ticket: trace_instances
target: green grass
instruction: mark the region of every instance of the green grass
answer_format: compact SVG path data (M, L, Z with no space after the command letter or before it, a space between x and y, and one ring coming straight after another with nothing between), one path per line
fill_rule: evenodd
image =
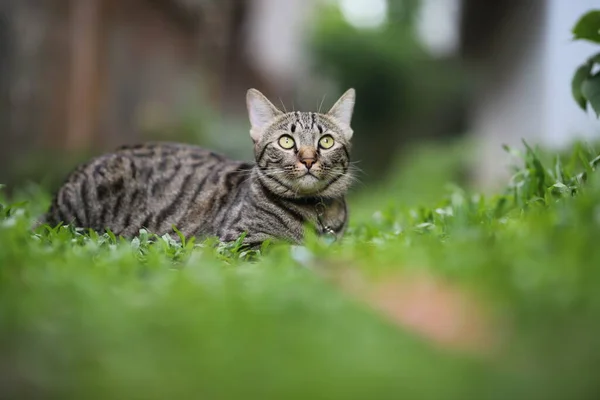
M576 145L570 153L558 156L529 150L523 155L505 192L488 198L447 184L458 176L461 156L442 148L422 151L389 182L354 197L351 228L343 242L330 245L310 236L305 249L274 245L254 253L242 252L237 244L200 243L190 240L180 243L143 232L133 241L61 227L29 230L32 219L48 205L49 194L30 185L12 200L29 202L10 206L5 198L0 205L0 398L149 399L179 398L226 399L574 399L597 398L600 392L597 368L600 363L600 176L594 172L598 152L588 146ZM357 272L366 280L406 273L428 273L474 296L493 326L489 336L500 338L497 347L485 354L440 345L394 323L329 278L345 268Z

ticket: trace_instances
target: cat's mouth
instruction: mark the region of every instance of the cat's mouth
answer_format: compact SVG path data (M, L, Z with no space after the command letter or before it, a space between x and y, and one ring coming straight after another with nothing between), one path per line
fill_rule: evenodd
M323 189L325 183L322 178L318 176L313 173L307 171L302 175L296 178L293 185L298 193L305 195L310 195L315 193Z
M320 186L325 183L323 177L315 173L308 171L307 172L297 178L296 180L307 186L310 186L315 187Z

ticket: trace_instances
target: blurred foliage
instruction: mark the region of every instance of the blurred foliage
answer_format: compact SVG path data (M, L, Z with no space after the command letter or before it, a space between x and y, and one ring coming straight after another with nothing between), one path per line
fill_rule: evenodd
M136 119L138 128L132 140L123 140L120 145L135 144L140 141L162 141L186 143L202 146L222 152L235 159L253 160L252 143L248 133L248 123L245 115L241 118L222 118L204 97L200 96L204 88L198 87L199 99L191 102L180 110L175 117L168 119L164 117L166 112L157 105L150 107ZM21 188L30 186L34 183L48 191L56 190L75 166L105 152L114 151L115 147L108 147L103 143L89 143L86 149L71 151L54 148L36 148L14 157L8 165L7 171L1 171L0 176L10 193Z
M344 240L331 246L310 235L304 248L275 245L245 254L237 243L201 242L158 237L144 231L133 240L66 227L42 227L34 232L28 230L34 216L48 204L48 194L31 188L15 197L12 205L0 199L0 380L3 396L10 398L236 398L455 399L595 399L600 393L596 371L600 349L600 249L596 242L600 232L600 177L595 170L599 159L595 146L578 144L568 153L558 155L527 147L524 152L507 148L516 161L511 181L504 192L488 197L453 186L437 199L412 197L407 205L400 193L409 193L414 182L422 193L432 193L450 176L448 170L459 171L463 156L462 151L431 148L414 153L413 170L404 170L385 199L386 206L354 202L352 209L358 211ZM500 347L484 358L442 348L404 329L398 329L315 272L341 269L357 270L370 277L400 272L425 272L448 280L475 294L497 326L493 334L502 334ZM434 168L431 160L441 160L445 168Z
M15 158L9 165L9 171L5 171L3 175L4 182L7 186L6 191L10 194L17 191L36 185L48 191L55 190L63 183L66 178L68 173L73 170L74 165L87 161L91 156L95 155L92 151L70 152L62 151L55 149L47 149L45 150L37 149L21 155Z
M600 118L600 71L597 70L600 65L600 52L590 58L582 65L577 70L572 81L572 88L573 96L581 108L586 112L588 103ZM574 40L585 40L596 44L600 44L600 10L593 10L582 16L573 29Z
M363 162L362 167L370 174L370 180L377 180L385 169L390 166L398 149L414 139L423 139L461 133L463 128L461 119L465 98L466 82L461 73L457 59L434 59L423 47L416 37L415 20L420 1L389 1L388 21L380 27L369 29L357 29L345 20L336 4L327 4L320 13L313 38L312 45L315 56L315 70L331 78L342 88L354 87L357 91L357 102L352 123L356 133L353 139L355 158Z
M474 154L476 147L465 139L450 141L426 141L412 145L405 149L400 151L391 166L389 175L375 183L368 182L368 177L359 174L350 196L354 205L351 216L353 221L360 221L371 218L375 210L395 209L399 206L404 207L412 207L422 204L427 204L435 202L457 187L467 187L471 182L469 173L475 163Z

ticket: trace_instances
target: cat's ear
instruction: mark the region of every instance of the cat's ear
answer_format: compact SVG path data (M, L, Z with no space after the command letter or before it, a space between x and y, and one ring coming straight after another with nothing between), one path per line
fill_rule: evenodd
M270 125L276 117L282 115L282 112L275 107L262 93L255 89L250 89L247 93L246 100L247 108L251 125L250 135L254 141L259 141L266 127Z
M355 90L352 87L351 89L347 90L334 105L328 113L327 115L334 118L337 122L344 126L344 128L349 129L348 134L351 138L352 132L350 128L355 102L356 96Z

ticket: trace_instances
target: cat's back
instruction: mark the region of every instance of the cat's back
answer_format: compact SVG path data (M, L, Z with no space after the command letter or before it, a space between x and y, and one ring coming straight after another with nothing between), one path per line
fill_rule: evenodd
M143 167L160 167L165 168L165 163L172 161L176 161L183 167L201 167L208 163L219 162L226 163L233 162L223 155L195 145L181 143L167 142L152 142L132 145L125 145L118 148L113 152L107 153L91 160L90 164L104 163L117 158L123 158L128 159Z
M120 147L116 151L99 156L82 165L72 172L58 192L46 218L49 223L73 223L79 226L100 230L108 228L117 234L134 235L143 227L158 233L169 230L171 225L182 223L192 206L218 196L230 182L224 182L223 177L231 179L242 178L252 165L228 159L222 155L191 144L167 143L150 143Z
M243 163L230 160L221 154L193 145L179 143L161 142L151 142L142 144L122 146L111 152L99 156L82 165L73 172L68 179L76 181L86 179L88 184L92 184L98 188L101 200L104 188L118 192L121 186L132 188L138 186L145 188L151 197L157 196L170 186L179 181L187 181L197 177L205 176L211 172L229 166L237 167Z

